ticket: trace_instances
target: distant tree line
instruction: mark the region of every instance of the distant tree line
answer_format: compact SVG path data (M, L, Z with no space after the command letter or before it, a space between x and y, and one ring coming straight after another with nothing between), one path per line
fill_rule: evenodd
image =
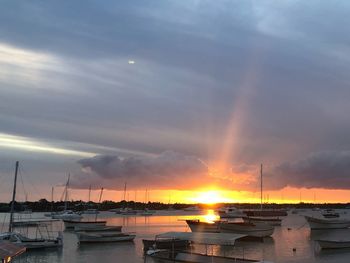
M166 204L159 202L149 202L146 204L141 202L127 201L124 200L119 202L109 201L104 201L101 203L89 202L85 202L81 200L67 202L67 209L78 211L82 211L88 209L97 209L102 211L106 211L111 209L126 208L126 207L138 210L142 210L146 208L153 210L165 210L170 209L181 210L194 205L207 209L216 209L223 206L228 206L232 205L240 209L260 209L260 203L223 203L210 205L204 204L184 204L178 203L170 204ZM63 201L53 202L48 201L45 199L40 199L39 201L31 202L15 202L15 211L18 212L30 209L34 212L59 211L64 210L65 204ZM270 203L268 204L264 204L264 209L281 209L298 208L302 209L311 208L334 209L339 209L350 208L350 203L331 203L317 204L309 203L287 204L282 204ZM10 203L0 203L0 212L10 212L11 201Z

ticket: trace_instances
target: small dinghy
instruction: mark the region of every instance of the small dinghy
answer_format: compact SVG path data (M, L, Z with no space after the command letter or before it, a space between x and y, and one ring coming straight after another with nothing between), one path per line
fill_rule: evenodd
M105 226L107 222L108 221L85 221L67 220L63 220L65 227L65 229L73 229L77 226L82 226L88 228L93 228L97 226Z
M80 243L103 243L118 242L129 241L133 241L136 236L136 235L126 233L116 232L112 231L114 232L78 232L78 238Z

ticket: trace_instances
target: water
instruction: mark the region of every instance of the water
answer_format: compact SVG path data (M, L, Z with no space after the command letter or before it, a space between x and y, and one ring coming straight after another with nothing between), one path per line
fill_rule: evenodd
M147 217L141 216L121 216L108 212L104 212L99 215L99 219L104 219L108 221L107 225L123 225L123 231L128 232L136 232L137 237L133 242L102 244L93 244L79 245L76 235L72 232L64 231L63 235L64 239L64 245L62 249L56 250L30 251L26 253L24 257L14 262L22 262L35 263L48 262L52 263L61 262L77 263L84 262L94 262L113 263L118 262L133 263L144 262L143 255L142 238L153 238L157 234L169 231L190 231L183 219L188 218L200 218L204 219L208 216L202 215L192 215L188 212L180 211L158 211L156 215ZM276 227L274 234L271 238L265 238L263 242L259 241L237 241L235 247L231 247L209 246L208 252L219 255L236 256L254 259L263 259L275 262L301 262L305 263L320 262L335 263L350 262L350 250L346 249L329 251L320 251L317 245L313 240L321 238L339 238L350 239L350 230L333 230L313 231L311 232L304 218L298 214L291 214L283 220L281 227ZM64 228L62 222L55 222L53 227L56 231ZM206 249L204 245L195 245L195 250L204 253ZM33 213L31 217L42 217L43 213ZM87 220L94 220L94 215L85 216ZM4 220L6 214L1 214L0 219ZM311 214L317 212L307 211L303 213ZM350 211L349 215L344 214L346 217L350 216Z

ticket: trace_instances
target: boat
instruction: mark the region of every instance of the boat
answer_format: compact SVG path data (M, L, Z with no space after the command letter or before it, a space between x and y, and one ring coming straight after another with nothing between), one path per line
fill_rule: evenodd
M33 218L32 219L24 220L17 220L12 223L13 227L34 227L39 225L43 223L49 223L57 221L60 221L58 220L52 219L48 219L36 218L38 219Z
M101 226L105 226L107 222L108 221L83 221L67 220L63 220L65 227L65 229L73 229L77 226L82 226L88 228L92 228Z
M185 208L182 210L189 212L198 212L202 210L197 206L191 206L186 208Z
M58 238L54 239L36 238L29 238L24 236L19 233L13 232L8 232L0 234L0 241L10 241L12 243L25 248L28 250L34 249L53 248L57 248L62 247L63 243L61 233Z
M187 240L184 240L176 238L175 239L167 238L157 238L157 237L154 239L143 239L142 242L143 242L144 250L146 251L151 248L164 249L178 249L182 248L181 249L187 248L190 244L191 243Z
M196 219L192 220L186 220L187 225L188 225L192 232L203 232L212 233L216 233L220 232L218 225L218 222L209 223L207 222L200 222L200 220Z
M96 209L89 209L82 211L82 214L99 214L99 211Z
M145 209L140 212L139 211L139 215L146 216L150 216L154 214L155 214L156 211L150 210L146 208L147 209Z
M350 227L350 220L344 219L328 219L322 218L324 219L307 216L304 216L310 227L310 229L335 229L341 229Z
M249 217L258 217L262 218L267 217L269 218L274 217L283 217L288 215L288 214L287 210L281 209L267 209L263 208L263 166L261 163L260 170L260 209L244 210L243 212ZM266 221L270 221L268 218Z
M110 231L121 232L122 226L92 226L88 225L82 226L79 225L74 227L74 230L78 232L80 231L87 232L97 232L101 231L110 232Z
M350 240L315 240L319 245L321 249L337 249L346 248L350 248Z
M0 242L0 261L3 263L9 263L13 261L11 260L19 256L25 252L26 250L26 248L21 246L19 246L10 242L2 241L4 242Z
M66 210L59 213L53 214L52 217L54 219L71 220L81 220L82 218L82 216L76 213L71 210Z
M53 247L57 248L63 246L62 233L58 231L58 237L54 238L44 238L42 235L42 231L39 227L42 225L38 224L37 229L36 233L40 233L41 237L30 238L14 231L14 207L16 196L17 177L18 173L19 163L17 160L15 168L14 184L10 212L10 218L8 232L2 233L0 235L0 241L8 241L19 246L24 247L27 249L34 249L53 248ZM49 235L48 230L46 226L46 230Z
M282 219L274 217L270 218L264 217L243 217L244 222L251 223L260 223L262 222L268 224L272 226L281 226L282 220Z
M224 256L205 254L195 253L184 251L177 251L173 249L151 249L146 252L145 258L151 258L155 262L168 263L172 262L176 262L207 263L213 263L211 262L219 263L223 262L227 263L232 262L238 263L255 262L267 262L263 261L241 258L236 258ZM188 240L194 243L208 245L218 245L233 246L236 240L245 236L245 235L236 234L208 233L199 233L177 232L168 232L157 236L164 238Z
M338 218L340 217L339 213L336 212L332 209L326 209L322 215L324 218Z
M219 225L219 231L222 233L230 233L243 234L251 237L255 237L260 238L267 237L272 235L274 231L274 227L265 223L248 223L242 222L244 223L238 222L220 222Z
M233 206L229 206L231 207L224 207L218 210L218 215L219 213L220 218L241 218L246 216L246 214L242 211Z
M114 232L78 232L78 235L79 243L101 243L118 242L129 241L133 241L136 236L136 235L125 233L118 232L112 231Z
M139 212L138 211L131 208L125 207L127 208L120 209L119 213L117 214L126 215L135 215Z

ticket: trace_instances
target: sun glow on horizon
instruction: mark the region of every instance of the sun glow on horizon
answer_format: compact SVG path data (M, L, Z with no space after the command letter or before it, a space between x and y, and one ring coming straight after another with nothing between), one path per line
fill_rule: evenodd
M210 191L200 192L197 195L197 196L192 199L193 201L197 203L208 204L212 204L228 202L233 201L227 198L222 195L221 191L217 190L208 190Z

